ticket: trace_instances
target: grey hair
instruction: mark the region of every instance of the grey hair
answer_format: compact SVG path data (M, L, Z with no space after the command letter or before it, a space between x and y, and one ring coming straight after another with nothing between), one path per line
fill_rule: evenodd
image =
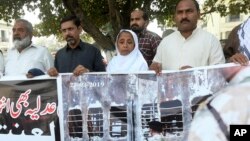
M33 32L33 28L32 24L28 21L24 19L18 19L14 21L16 22L15 23L21 22L24 23L25 26L29 34L30 32L32 35Z

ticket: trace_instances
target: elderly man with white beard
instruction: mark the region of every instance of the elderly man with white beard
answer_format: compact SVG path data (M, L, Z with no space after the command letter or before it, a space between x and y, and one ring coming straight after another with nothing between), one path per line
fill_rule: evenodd
M39 46L37 46L32 43L33 29L32 25L29 21L22 19L17 19L15 22L12 30L13 34L13 48L9 49L7 54L5 68L5 72L4 72L6 76L21 75L25 75L28 77L33 77L39 75L45 74L48 70L49 68L53 67L53 58L51 54L49 52L47 48Z

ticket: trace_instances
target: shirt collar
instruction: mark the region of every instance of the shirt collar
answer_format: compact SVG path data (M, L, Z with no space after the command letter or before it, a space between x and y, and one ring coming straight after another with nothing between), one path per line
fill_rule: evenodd
M144 34L148 31L145 29L143 29L139 34L138 32L138 37L140 37L144 35L146 35Z
M192 32L192 34L186 39L183 37L179 30L177 30L178 32L178 34L182 39L187 40L193 36L198 32L199 28L197 26Z

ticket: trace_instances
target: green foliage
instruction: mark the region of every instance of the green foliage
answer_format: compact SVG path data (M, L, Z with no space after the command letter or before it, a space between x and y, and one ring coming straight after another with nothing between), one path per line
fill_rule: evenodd
M220 13L221 15L222 16L226 16L230 14L235 15L235 14L244 13L246 14L250 12L250 1L248 0L206 0L204 5L204 9L203 9L205 13L207 13L216 11Z

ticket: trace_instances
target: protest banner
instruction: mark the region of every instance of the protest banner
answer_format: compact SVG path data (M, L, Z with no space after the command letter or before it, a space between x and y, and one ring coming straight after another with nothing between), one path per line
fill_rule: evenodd
M182 71L163 71L161 75L157 76L154 72L149 72L125 74L93 73L88 73L77 77L70 74L62 74L56 79L44 79L0 80L0 139L11 141L25 141L29 140L44 141L59 141L59 135L62 141L86 141L84 140L97 141L109 140L112 141L144 141L150 138L148 123L151 121L156 120L164 124L163 136L167 139L178 141L185 140L195 112L202 101L227 86L223 73L224 68L239 67L234 65L221 65L217 66L191 69ZM58 113L60 121L60 134L58 130Z
M57 110L58 103L57 96L57 88L56 79L46 79L42 80L1 80L0 83L0 139L7 141L29 141L33 140L38 141L56 141L56 133L59 133Z
M89 73L76 77L71 74L62 74L57 87L62 87L62 94L59 95L59 101L61 101L60 114L60 118L61 136L62 140L68 141L71 140L84 140L99 141L103 140L118 141L143 141L150 138L148 122L155 120L159 121L164 124L164 130L163 134L166 139L171 139L177 141L181 140L186 137L189 128L195 112L201 101L212 95L227 85L226 80L221 72L225 66L220 66L216 67L209 67L193 69L182 71L165 71L159 77L152 72L129 74Z

